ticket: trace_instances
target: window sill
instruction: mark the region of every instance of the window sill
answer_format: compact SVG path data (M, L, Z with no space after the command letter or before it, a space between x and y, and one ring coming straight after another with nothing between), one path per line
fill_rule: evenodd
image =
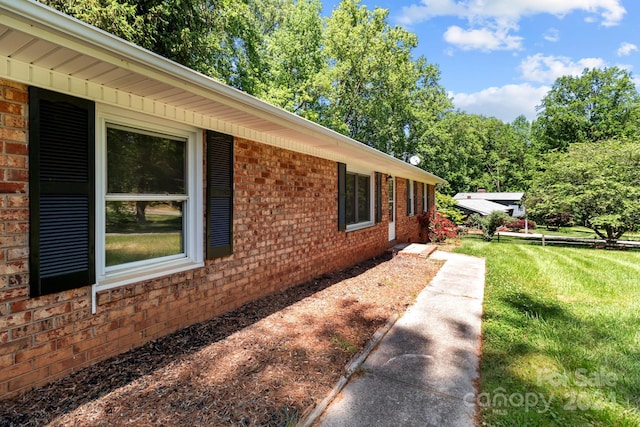
M190 259L181 259L162 263L151 266L147 266L111 274L99 278L95 287L96 292L107 290L135 283L153 279L163 276L182 272L197 268L204 267L204 262L196 262Z
M374 222L370 221L369 222L359 223L355 224L347 225L346 230L346 232L356 231L359 230L366 228L372 227L375 225Z

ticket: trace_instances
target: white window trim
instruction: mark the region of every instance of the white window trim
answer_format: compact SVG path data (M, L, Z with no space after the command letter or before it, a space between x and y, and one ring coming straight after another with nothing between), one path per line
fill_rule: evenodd
M96 105L96 228L95 239L96 283L93 288L93 293L170 274L176 273L204 266L203 176L203 130L176 122L168 124L166 120L161 120L139 113L104 105ZM127 264L126 269L107 269L105 261L105 231L106 159L106 131L107 123L119 125L150 132L170 135L186 139L187 148L186 185L188 195L184 205L185 229L184 255L174 255L147 261ZM176 196L170 196L173 200Z
M362 222L351 224L346 224L346 232L355 231L374 226L375 224L374 212L375 204L375 175L373 171L364 169L351 168L347 164L347 173L357 174L362 175L369 176L370 180L369 192L370 196L369 216L370 220Z

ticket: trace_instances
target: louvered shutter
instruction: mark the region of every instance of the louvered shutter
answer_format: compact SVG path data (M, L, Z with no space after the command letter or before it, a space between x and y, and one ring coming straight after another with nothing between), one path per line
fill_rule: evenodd
M346 230L346 164L342 163L337 163L338 171L338 230L342 231Z
M94 251L94 189L95 106L93 102L33 87L30 90L29 112L30 226L30 291L32 297L95 284Z
M413 213L414 215L418 213L418 183L415 181L413 181Z
M382 200L382 174L379 172L375 172L375 186L376 190L375 194L376 202L376 207L375 222L378 223L382 221L382 205L383 207Z
M207 259L231 255L233 250L233 136L211 131L207 131L207 250Z
M411 198L411 187L410 182L411 182L408 178L406 181L406 215L409 216L411 215L411 205L412 207Z

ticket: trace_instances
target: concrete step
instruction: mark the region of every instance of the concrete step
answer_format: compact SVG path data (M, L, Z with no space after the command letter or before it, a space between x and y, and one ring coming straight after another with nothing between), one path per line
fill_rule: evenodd
M399 255L404 256L411 256L425 258L429 257L433 252L437 250L437 246L430 244L408 243L400 243L388 249L387 252L391 254L391 256Z

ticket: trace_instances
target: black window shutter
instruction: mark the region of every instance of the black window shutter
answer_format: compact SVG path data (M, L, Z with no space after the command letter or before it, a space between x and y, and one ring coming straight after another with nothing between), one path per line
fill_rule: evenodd
M342 163L337 163L338 169L338 230L342 231L346 230L346 164Z
M95 141L95 108L93 102L37 88L31 86L29 98L30 244L30 296L38 296L81 287L95 283L94 241L95 237L94 217L95 205L94 149Z
M413 212L414 214L418 214L418 183L415 181L413 181Z
M411 216L411 190L410 181L408 178L406 181L406 212L407 216Z
M382 174L379 172L375 172L375 185L376 191L375 195L376 201L376 211L375 222L378 223L382 221Z
M211 131L207 131L206 139L207 143L207 255L208 259L230 255L233 251L233 136Z

